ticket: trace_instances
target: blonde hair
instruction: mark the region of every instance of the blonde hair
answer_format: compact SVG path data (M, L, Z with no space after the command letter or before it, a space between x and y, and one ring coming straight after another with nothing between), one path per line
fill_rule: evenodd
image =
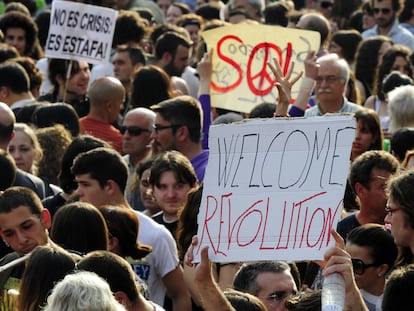
M36 175L38 174L38 165L43 156L43 151L36 135L34 130L29 126L25 123L15 123L14 127L14 131L23 133L29 138L32 148L33 146L34 154L35 154L30 173Z

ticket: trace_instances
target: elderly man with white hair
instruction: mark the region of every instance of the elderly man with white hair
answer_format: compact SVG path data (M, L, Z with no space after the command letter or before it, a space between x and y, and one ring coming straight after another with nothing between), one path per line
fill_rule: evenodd
M347 84L349 79L349 67L346 61L340 58L335 54L328 54L330 55L323 56L318 59L320 66L318 75L315 80L316 80L315 92L317 104L311 108L307 109L305 112L305 117L321 116L327 113L341 113L352 112L360 108L360 106L354 103L348 101L344 95L346 91Z

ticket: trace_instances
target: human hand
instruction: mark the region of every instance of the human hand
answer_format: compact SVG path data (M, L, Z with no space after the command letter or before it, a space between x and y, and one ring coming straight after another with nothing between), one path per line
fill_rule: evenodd
M213 49L210 49L210 51L205 53L204 54L200 61L197 65L197 71L199 75L200 79L201 80L199 81L206 80L210 81L212 72L212 59Z
M310 79L316 80L317 77L319 73L319 70L320 66L317 60L316 54L315 51L310 51L307 55L304 62L305 72L305 77L312 78Z
M356 288L356 284L354 276L352 263L350 254L344 250L345 245L344 241L340 235L336 231L332 229L331 233L334 238L336 242L336 246L328 249L324 255L325 262L324 266L323 275L325 276L337 272L341 274L344 279L346 292L350 292Z
M287 116L287 110L290 103L291 97L291 91L292 87L302 76L303 72L301 72L295 77L291 79L295 64L293 60L289 65L288 70L286 76L284 76L281 68L279 62L275 59L273 59L274 65L268 62L268 65L275 77L277 82L275 84L278 90L279 96L279 101L276 108L275 117L282 116Z
M194 265L193 261L194 259L194 249L197 245L198 243L198 239L196 235L192 237L192 241L191 244L187 250L184 259L184 264L190 267L193 267Z

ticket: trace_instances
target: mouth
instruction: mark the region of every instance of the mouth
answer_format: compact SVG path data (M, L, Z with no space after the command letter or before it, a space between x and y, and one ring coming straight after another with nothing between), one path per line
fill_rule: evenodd
M27 246L21 249L20 252L23 254L27 254L33 251L37 246L38 245L30 245L32 246Z

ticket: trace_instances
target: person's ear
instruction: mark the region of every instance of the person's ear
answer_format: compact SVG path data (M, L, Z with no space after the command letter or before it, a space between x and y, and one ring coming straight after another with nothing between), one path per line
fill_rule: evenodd
M386 264L384 264L380 265L377 269L377 273L378 277L382 277L388 272L389 268L390 267Z
M10 246L6 241L3 231L0 230L0 236L2 239L4 243L7 247L11 247Z
M129 304L127 295L123 292L122 291L118 291L114 293L114 296L117 301L124 306L127 306Z
M182 126L178 128L177 129L175 135L176 139L179 141L185 141L188 137L189 139L189 130L187 126Z
M162 56L162 64L166 65L171 63L172 59L172 54L169 52L164 52Z
M48 209L47 210L46 208L42 210L41 215L41 221L46 229L50 229L52 221L51 215Z
M65 81L65 80L59 73L55 78L57 82L59 85L60 86L64 85Z
M111 237L109 243L109 251L113 252L114 253L119 250L119 239L116 237Z
M115 193L115 191L119 188L117 184L114 180L109 179L106 183L106 184L104 188L104 189L107 193L111 195Z
M10 93L10 91L8 87L4 86L3 86L1 87L0 88L0 98L3 99L8 97Z
M364 194L366 189L361 183L357 182L356 182L354 187L355 189L355 194L359 197L360 197Z

